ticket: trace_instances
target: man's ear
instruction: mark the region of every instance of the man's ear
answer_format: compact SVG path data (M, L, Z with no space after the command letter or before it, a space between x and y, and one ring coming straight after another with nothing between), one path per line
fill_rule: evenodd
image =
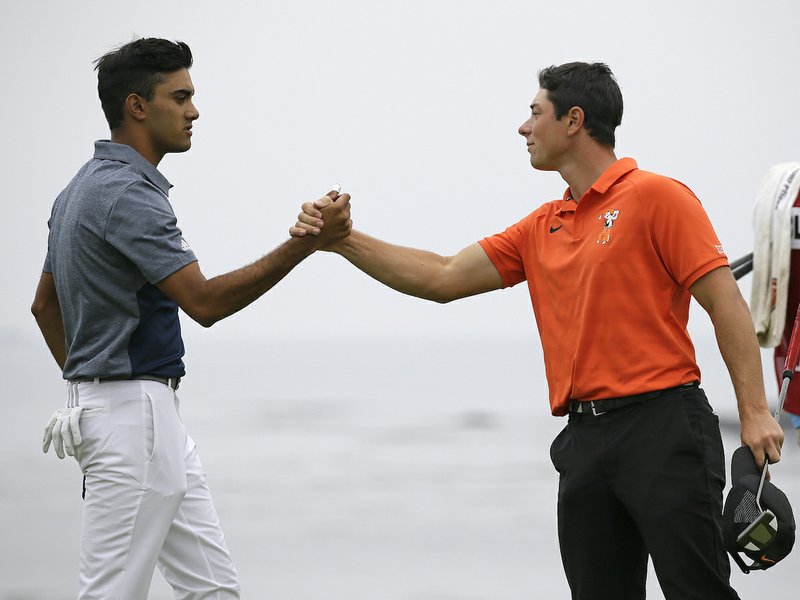
M565 116L566 118L568 127L567 132L568 135L573 135L582 129L585 123L585 115L583 109L575 105L574 107L570 108Z
M146 104L146 100L137 94L133 93L126 97L124 104L124 112L131 116L136 121L142 121L147 117Z

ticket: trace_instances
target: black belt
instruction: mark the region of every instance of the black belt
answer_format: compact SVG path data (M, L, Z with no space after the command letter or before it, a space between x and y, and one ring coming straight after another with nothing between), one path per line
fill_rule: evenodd
M643 403L656 398L665 393L691 388L699 386L699 382L693 382L670 388L629 396L586 401L584 400L571 400L569 404L569 413L598 416L616 409L632 405L638 403Z
M71 380L74 382L84 382L101 383L121 381L140 380L154 381L166 385L172 389L177 390L180 384L181 378L170 378L159 376L144 374L143 375L108 377L99 377L95 378L89 377L81 377Z

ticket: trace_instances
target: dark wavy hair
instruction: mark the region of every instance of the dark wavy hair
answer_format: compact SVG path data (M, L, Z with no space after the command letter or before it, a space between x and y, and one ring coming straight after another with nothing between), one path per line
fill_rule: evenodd
M553 103L557 119L561 118L573 107L579 107L584 110L586 128L589 135L599 143L614 148L615 144L615 128L621 124L623 111L622 95L618 84L610 68L604 63L573 62L557 66L549 66L538 73L539 87L547 91L549 100Z
M157 38L139 38L107 53L95 61L95 68L98 74L98 92L104 114L112 131L121 126L123 117L123 105L129 94L134 93L148 100L152 100L155 87L160 83L162 74L176 71L183 68L190 69L193 61L191 50L186 43Z

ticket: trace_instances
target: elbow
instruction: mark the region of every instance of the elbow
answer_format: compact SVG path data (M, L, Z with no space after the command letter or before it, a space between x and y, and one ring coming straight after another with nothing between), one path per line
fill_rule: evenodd
M60 315L60 306L53 276L51 273L43 272L36 290L32 304L30 309L37 322L48 319L52 315Z
M429 299L439 304L447 304L457 299L457 297L448 295L437 295Z
M218 314L211 310L205 307L191 307L193 308L182 307L185 313L194 321L204 328L209 328L222 319L223 315Z
M219 321L220 318L210 314L195 313L189 315L192 319L204 328L209 328Z
M424 297L427 299L440 304L447 304L462 297L456 291L443 287L439 287L430 290Z
M47 302L38 298L36 298L31 306L31 312L37 322L41 322L44 317L51 311L53 307Z
M456 283L444 280L440 277L439 279L427 282L422 286L417 289L415 295L421 298L441 304L447 304L455 300L462 298L464 295Z
M225 316L213 301L207 297L199 294L195 294L190 298L186 298L177 304L185 314L195 322L204 328L209 328Z

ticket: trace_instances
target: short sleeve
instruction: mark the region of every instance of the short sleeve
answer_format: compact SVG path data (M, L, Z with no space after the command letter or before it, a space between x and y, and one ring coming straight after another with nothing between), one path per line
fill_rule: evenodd
M507 228L502 232L483 239L478 242L484 250L501 276L504 287L511 287L527 279L523 258L529 238L533 214L529 216L519 222Z
M712 270L728 264L728 259L708 217L698 198L685 186L677 181L666 178L659 178L647 184L647 189L639 191L647 198L653 215L651 222L654 244L666 268L677 283L687 289L698 279Z
M153 185L144 180L133 184L127 188L115 203L109 215L105 237L106 241L137 266L150 283L157 283L186 265L197 260L194 254L183 239L182 232L177 226L177 220L166 196Z

